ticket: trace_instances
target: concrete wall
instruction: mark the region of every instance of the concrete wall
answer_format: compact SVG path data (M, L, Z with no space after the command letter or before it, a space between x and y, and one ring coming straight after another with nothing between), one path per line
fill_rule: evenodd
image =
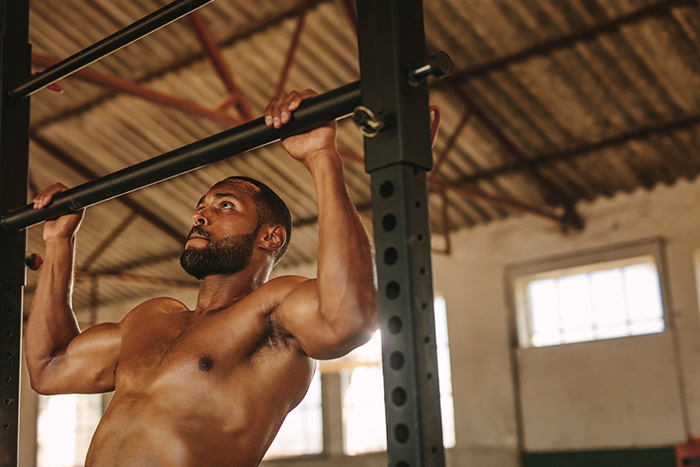
M506 451L522 447L534 451L642 447L684 442L688 437L700 435L700 325L693 254L700 245L700 184L683 182L673 188L659 187L653 192L642 191L578 206L588 225L583 232L563 237L557 227L532 218L515 219L460 233L452 239L457 248L452 256L434 258L435 288L443 292L447 302L455 400L457 448L465 452ZM663 334L536 349L516 350L506 271L512 266L555 256L566 257L657 237L664 237L668 288L667 329ZM482 465L515 465L494 462ZM470 465L459 460L455 465Z
M434 287L446 297L451 350L457 446L447 454L449 466L518 466L520 447L533 451L646 447L672 444L700 434L700 323L694 256L700 245L700 183L679 182L676 186L626 194L578 206L587 223L585 231L563 237L557 226L533 217L520 217L465 231L452 235L453 254L434 257ZM667 330L662 334L537 349L516 350L513 314L506 272L514 265L540 261L545 258L572 256L653 238L664 238L668 290L667 303ZM385 466L387 458L380 454L348 459L341 455L336 432L330 455L294 461L274 461L268 465L319 466ZM311 274L312 268L287 273ZM435 238L435 246L442 246L442 239Z

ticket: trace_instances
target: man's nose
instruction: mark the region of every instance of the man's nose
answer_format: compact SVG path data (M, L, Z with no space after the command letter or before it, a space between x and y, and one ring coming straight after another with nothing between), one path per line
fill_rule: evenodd
M199 211L195 212L193 216L194 224L197 225L207 225L209 224L209 220L208 218L202 210Z

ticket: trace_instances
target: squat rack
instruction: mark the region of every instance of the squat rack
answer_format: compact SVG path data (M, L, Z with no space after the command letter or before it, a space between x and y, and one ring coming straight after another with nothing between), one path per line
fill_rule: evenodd
M432 168L426 75L445 71L444 63L426 64L422 0L357 0L361 80L305 101L281 130L267 127L260 118L58 194L50 207L36 212L27 202L29 95L213 0L177 0L77 54L32 77L28 39L28 0L0 0L0 214L0 333L0 467L17 465L23 288L25 284L26 227L108 200L209 164L310 129L328 121L351 116L365 132L365 165L370 175L378 278L389 463L389 467L444 467L433 309L432 273L426 173Z

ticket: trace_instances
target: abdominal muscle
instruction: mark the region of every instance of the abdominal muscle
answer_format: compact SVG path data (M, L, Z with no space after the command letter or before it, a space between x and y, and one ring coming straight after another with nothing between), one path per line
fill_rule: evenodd
M262 414L258 420L252 420L244 413L234 414L219 405L206 400L192 400L187 404L172 400L167 396L160 398L150 398L141 394L121 397L115 394L94 435L86 461L86 467L149 466L183 467L188 466L230 466L245 467L258 465L261 458L285 415ZM205 406L212 403L212 411ZM260 423L267 415L268 419Z
M252 467L258 465L287 414L305 394L314 366L310 359L288 356L280 358L266 358L261 367L251 362L250 366L237 368L238 377L215 381L207 380L205 375L170 373L162 378L157 378L144 390L125 390L118 386L107 410L94 435L86 461L86 467L151 466L183 467L188 466L215 466ZM291 365L283 361L289 359L297 362Z

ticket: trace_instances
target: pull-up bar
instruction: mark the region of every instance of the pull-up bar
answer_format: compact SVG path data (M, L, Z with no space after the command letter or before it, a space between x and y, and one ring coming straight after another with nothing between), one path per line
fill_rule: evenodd
M70 75L75 72L140 39L213 1L214 0L176 0L171 3L137 21L115 33L34 76L18 86L10 92L10 96L17 99L21 99L31 95L43 88Z
M267 126L262 117L177 149L57 194L50 205L40 210L33 209L31 204L12 211L0 217L0 229L13 231L22 229L76 210L91 206L99 203L191 171L209 164L274 142L292 135L302 133L331 121L349 116L361 102L360 82L354 82L302 102L300 106L293 114L290 122L279 129Z

